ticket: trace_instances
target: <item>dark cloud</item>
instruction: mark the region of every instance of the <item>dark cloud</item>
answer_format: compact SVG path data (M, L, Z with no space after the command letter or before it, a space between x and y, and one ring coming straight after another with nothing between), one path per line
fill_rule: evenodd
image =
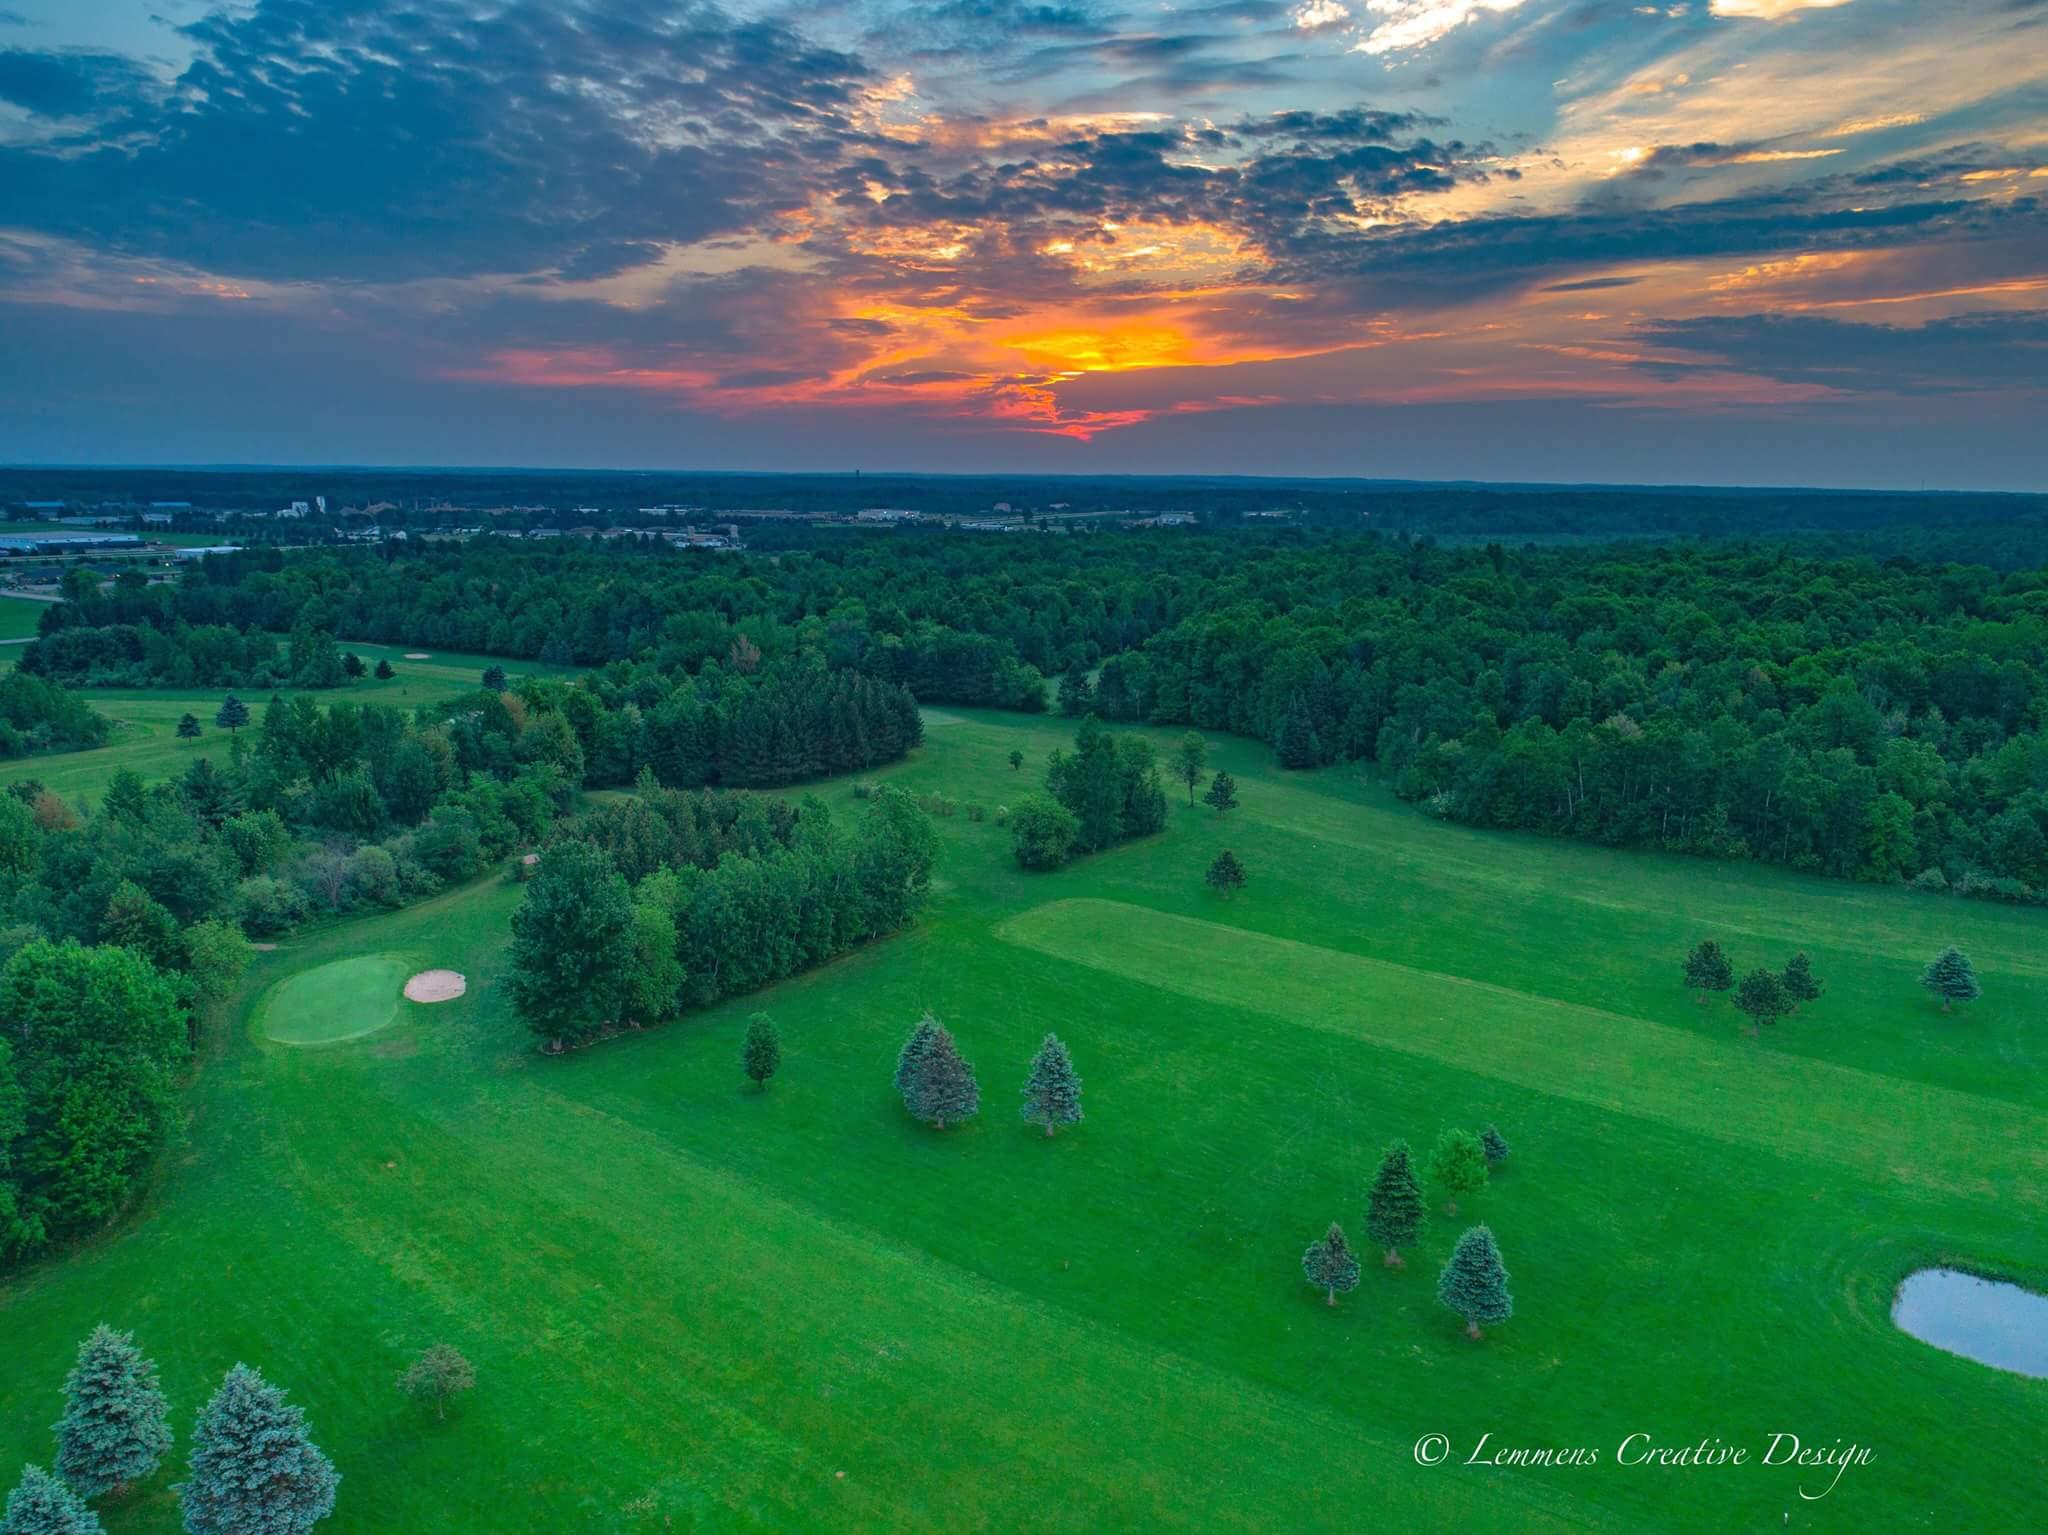
M98 115L123 106L150 88L149 77L129 59L116 55L89 52L0 49L0 98L37 117L68 118ZM22 24L20 18L0 15L0 24Z
M1653 321L1632 328L1633 338L1665 349L1711 358L1715 366L1794 383L1818 384L1848 390L1914 394L2048 390L2048 311L1967 313L1911 327L1857 322L1804 314L1756 314ZM1636 366L1652 375L1669 376L1698 369L1703 364L1646 360Z
M777 22L736 20L708 4L632 0L516 1L482 12L457 0L271 0L251 13L217 13L183 30L199 54L164 100L133 91L95 148L20 146L0 151L0 200L12 221L130 253L166 256L218 271L278 278L393 278L539 270L639 243L696 240L755 227L772 209L800 202L808 181L860 138L849 116L869 75L856 58L812 45Z
M1635 276L1609 276L1548 284L1541 291L1549 293L1568 293L1611 289L1639 284L1643 279Z

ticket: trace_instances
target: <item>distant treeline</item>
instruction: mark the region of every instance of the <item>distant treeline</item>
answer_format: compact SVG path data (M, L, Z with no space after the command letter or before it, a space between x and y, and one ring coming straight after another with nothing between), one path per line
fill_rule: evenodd
M1600 537L1649 533L1713 536L2048 519L2048 497L2016 495L1636 487L1485 486L1315 478L838 475L259 469L228 471L98 469L12 469L0 474L0 506L61 499L77 509L176 501L211 510L266 511L321 493L333 512L346 505L384 507L378 517L390 526L429 527L474 522L477 508L509 508L512 527L590 521L584 507L605 521L637 522L640 508L661 506L847 515L869 507L910 507L931 516L978 515L1006 506L1013 515L1166 510L1192 513L1214 526L1233 526L1257 512L1285 510L1316 526L1468 536Z

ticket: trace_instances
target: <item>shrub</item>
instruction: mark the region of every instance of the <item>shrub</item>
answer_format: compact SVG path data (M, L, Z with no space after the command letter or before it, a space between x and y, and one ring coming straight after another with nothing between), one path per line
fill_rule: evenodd
M1079 821L1066 807L1044 796L1034 796L1016 808L1011 818L1014 856L1021 868L1043 871L1059 868L1071 857L1079 835Z
M284 932L305 919L310 905L306 894L296 885L269 875L259 875L242 880L236 888L236 913L240 926L248 933L260 936Z

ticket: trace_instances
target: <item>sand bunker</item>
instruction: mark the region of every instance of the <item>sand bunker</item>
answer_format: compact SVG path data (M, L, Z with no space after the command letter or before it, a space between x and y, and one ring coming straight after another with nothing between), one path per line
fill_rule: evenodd
M408 652L403 655L404 659L415 661L423 661L431 658L430 653L418 652Z
M450 970L438 969L420 972L411 977L405 984L404 995L415 1002L434 1003L446 1001L462 996L466 990L466 979L461 973Z

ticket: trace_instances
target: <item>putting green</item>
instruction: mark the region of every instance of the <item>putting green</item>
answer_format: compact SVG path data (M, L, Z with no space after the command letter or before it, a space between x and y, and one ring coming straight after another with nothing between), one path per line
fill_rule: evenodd
M404 983L416 967L411 958L382 952L335 961L295 975L276 986L263 1006L262 1031L269 1040L294 1045L324 1044L359 1038L387 1027L399 1017Z

